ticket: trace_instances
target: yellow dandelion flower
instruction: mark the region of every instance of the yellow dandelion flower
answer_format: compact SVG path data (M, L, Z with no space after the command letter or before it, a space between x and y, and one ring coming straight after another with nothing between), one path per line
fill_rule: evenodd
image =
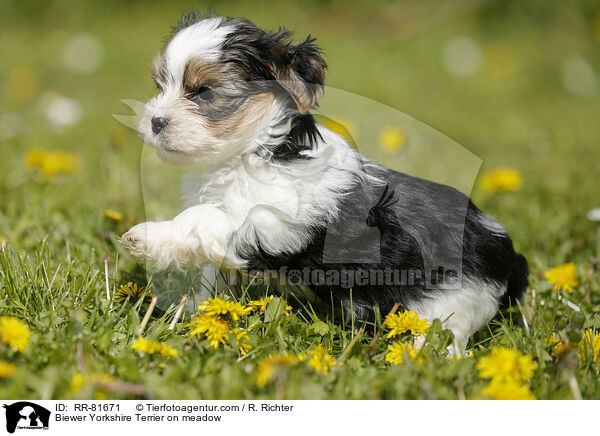
M264 312L266 308L266 304L271 303L274 297L271 295L265 298L261 297L260 299L256 300L251 300L248 304L247 306L253 310L262 313Z
M200 339L204 337L209 340L209 345L214 348L218 348L220 344L225 344L227 336L230 332L230 327L227 320L215 316L204 314L198 314L191 323L185 326L191 326L194 328L188 333L192 336L196 336Z
M52 152L36 148L34 148L27 151L25 158L25 164L28 169L38 169L47 180L52 178L61 173L68 174L74 173L79 167L79 160L73 155L64 151L56 151Z
M546 337L544 340L545 343L551 343L551 344L559 342L560 340L556 334L556 333L553 332L550 336Z
M411 330L415 334L425 335L430 327L428 319L419 319L419 315L414 311L403 311L405 312L391 314L387 316L383 324L383 326L390 329L386 337L391 338Z
M508 381L520 382L531 379L536 366L530 355L523 355L520 351L504 347L494 347L490 354L480 358L476 366L480 373L481 377L489 378L503 382Z
M4 238L0 237L0 247L4 246L6 244L6 240Z
M171 347L163 343L160 348L159 351L160 354L166 357L175 358L179 357L179 352Z
M335 360L320 343L314 349L309 351L305 354L304 359L298 358L302 361L308 359L307 364L312 367L316 370L324 373L328 373L331 368L337 364Z
M423 356L419 352L412 344L404 342L396 342L388 346L388 352L385 357L386 361L396 365L401 365L404 361L404 357L407 356L412 361L417 361L417 363L423 363Z
M496 400L535 400L535 398L530 391L528 387L514 380L502 380L494 379L480 392L484 395L492 398Z
M567 263L555 267L545 272L544 276L547 282L553 285L553 290L558 290L562 289L572 293L575 287L579 286L579 281L575 273L576 267L574 263Z
M149 353L150 346L150 342L147 338L140 337L131 344L131 348L136 351L141 352ZM152 353L154 352L153 350Z
M274 297L271 295L265 298L261 297L260 299L256 300L251 300L246 306L253 311L257 311L260 313L264 313L267 304L272 302ZM291 314L292 307L286 304L285 309L285 314L288 318Z
M493 192L516 191L520 190L523 184L523 179L521 173L513 168L502 167L491 171L486 172L482 177L480 184L482 190L488 192Z
M274 379L278 371L279 371L284 367L294 365L298 360L298 358L284 354L270 356L262 361L257 365L256 384L259 388L263 387Z
M128 298L133 302L137 301L144 296L144 302L149 302L153 296L150 291L150 290L143 286L138 287L138 285L131 282L129 282L125 285L121 285L115 292L114 300L118 302L124 302Z
M383 129L380 135L379 140L380 144L384 151L390 153L394 153L400 151L404 147L406 140L405 133L399 128L390 126Z
M557 333L552 333L552 335L544 339L544 343L552 344L552 350L555 355L559 356L565 352L569 350L564 350L565 343L559 339L559 337L555 334Z
M566 353L574 348L574 345L571 343L566 343L562 341L561 341L553 347L553 353L558 357L559 357Z
M469 351L461 354L455 354L450 357L449 360L458 361L456 360L461 360L467 358L473 357L473 351Z
M81 373L74 373L72 377L70 383L70 388L71 392L75 392L79 390L84 386L85 382L85 378L83 374Z
M97 373L88 374L76 373L72 376L70 383L70 393L74 394L85 386L90 384L94 384L95 394L95 400L101 400L105 399L107 393L109 393L109 390L101 386L95 386L98 384L109 384L117 380L114 376Z
M578 346L578 354L581 359L583 359L587 356L593 357L592 358L595 363L598 358L600 351L600 334L593 329L588 329L583 332L582 336L582 340Z
M167 357L175 358L179 356L179 352L164 343L156 341L150 341L146 338L140 337L135 341L131 344L131 348L136 351L151 354L157 353Z
M246 339L248 332L237 328L233 328L228 332L235 336L238 349L241 355L244 356L248 353L252 346Z
M304 352L302 353L298 353L296 356L297 360L302 362L306 361L307 357L308 357L308 353Z
M1 360L0 361L0 379L2 378L6 378L11 376L17 371L17 367L15 364Z
M123 219L123 214L117 211L112 210L108 208L105 212L105 216L109 219L116 222L121 222Z
M219 316L220 315L230 315L233 320L237 320L241 316L249 314L252 310L252 308L246 307L240 303L230 301L217 297L212 298L203 302L198 306L198 310L207 315Z
M15 350L21 352L25 351L29 344L31 334L27 325L16 317L0 317L0 332L1 340L3 343L8 345Z

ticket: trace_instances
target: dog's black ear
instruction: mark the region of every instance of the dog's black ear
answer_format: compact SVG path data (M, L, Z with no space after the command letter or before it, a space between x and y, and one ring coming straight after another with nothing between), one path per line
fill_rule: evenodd
M235 31L228 35L222 46L225 61L233 63L245 69L249 79L258 81L275 80L291 97L301 113L306 113L310 109L315 106L323 91L326 64L322 57L321 49L314 44L315 39L309 36L303 42L290 42L291 33L282 28L272 33L267 33L246 19L227 19L226 23L235 27Z
M287 43L290 33L282 29L277 32L269 35L273 45L269 65L270 69L277 82L286 90L296 104L300 113L306 113L317 104L318 100L323 93L326 63L322 57L322 50L314 44L315 39L309 36L303 41L298 43Z

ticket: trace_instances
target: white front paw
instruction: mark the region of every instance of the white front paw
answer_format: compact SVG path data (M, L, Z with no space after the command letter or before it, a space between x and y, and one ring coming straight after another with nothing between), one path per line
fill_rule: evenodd
M125 233L121 239L121 243L135 256L143 260L151 262L156 269L165 269L171 265L173 265L179 268L190 262L193 252L189 243L192 241L186 241L176 230L169 221L161 222L149 222L138 224Z
M122 245L128 249L131 253L133 255L140 258L147 258L149 252L148 247L149 243L148 230L149 226L154 223L142 223L133 227L121 237L120 241Z

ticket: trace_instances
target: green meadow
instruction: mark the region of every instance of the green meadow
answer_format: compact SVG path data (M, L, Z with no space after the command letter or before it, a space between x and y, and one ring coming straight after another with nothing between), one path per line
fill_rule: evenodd
M122 100L145 101L156 93L147 65L183 11L206 6L194 1L1 1L0 9L0 397L10 399L122 398L199 399L476 399L487 398L600 399L600 335L600 224L587 215L600 205L600 5L593 1L375 1L222 1L210 6L219 15L246 17L265 29L291 28L298 39L311 33L324 50L328 66L327 89L319 112L324 122L353 136L362 153L407 171L455 184L473 197L474 203L505 226L518 249L529 260L531 285L521 304L498 316L472 338L464 357L449 359L446 350L453 338L437 321L396 334L381 313L371 324L352 319L341 322L334 309L320 308L290 290L279 298L269 286L244 288L236 292L221 283L181 286L167 303L153 304L151 295L159 293L143 267L117 241L130 227L158 215L164 206L148 201L147 192L163 193L168 206L177 209L178 175L153 176L154 162L136 132L112 116L134 114ZM182 294L190 295L186 308L199 306L195 296L201 291L229 302L221 316L179 309ZM417 330L423 330L425 345L420 351L409 348ZM377 122L368 122L371 107L383 111ZM128 296L123 290L135 285L143 290Z

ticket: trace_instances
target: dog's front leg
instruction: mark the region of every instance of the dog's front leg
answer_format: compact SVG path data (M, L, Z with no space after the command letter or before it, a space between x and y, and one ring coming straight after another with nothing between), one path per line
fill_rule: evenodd
M231 236L234 229L230 218L220 208L210 205L198 205L186 209L172 220L157 222L147 222L136 225L123 235L121 241L135 256L148 261L152 263L156 269L164 269L170 266L175 266L179 268L187 264L194 264L198 265L209 262L219 266L223 265L230 267L238 268L243 265L243 260L239 259L230 245Z

